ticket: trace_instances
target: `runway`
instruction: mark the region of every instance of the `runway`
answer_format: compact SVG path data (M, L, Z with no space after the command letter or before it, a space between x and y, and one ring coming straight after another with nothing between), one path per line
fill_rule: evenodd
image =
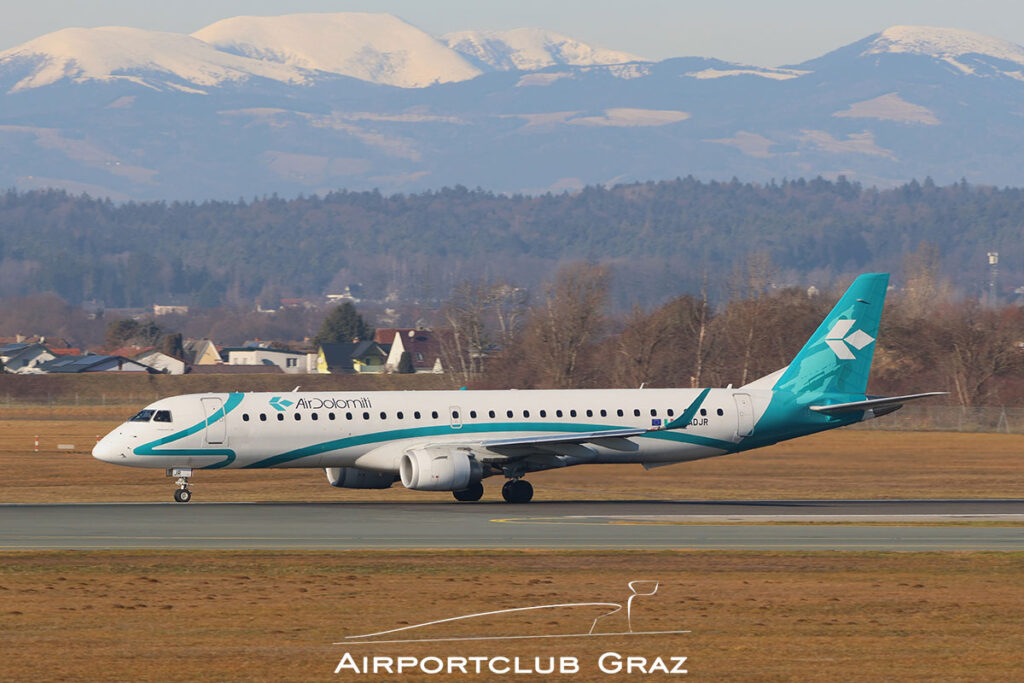
M944 550L1024 550L1024 500L951 500L947 501L866 501L590 502L534 503L516 506L499 503L453 504L432 502L419 504L369 503L252 503L0 505L0 549L273 549L292 550L421 549L681 549L919 551Z

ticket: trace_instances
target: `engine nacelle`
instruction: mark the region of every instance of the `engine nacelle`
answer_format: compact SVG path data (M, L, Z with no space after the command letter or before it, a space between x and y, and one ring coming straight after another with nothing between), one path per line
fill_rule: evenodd
M337 467L333 468L325 468L325 473L331 486L342 488L361 489L385 489L390 487L397 478L392 474L369 471L353 467Z
M482 465L465 452L451 449L437 449L423 448L406 451L401 457L399 469L402 484L409 489L437 491L462 491L482 479Z

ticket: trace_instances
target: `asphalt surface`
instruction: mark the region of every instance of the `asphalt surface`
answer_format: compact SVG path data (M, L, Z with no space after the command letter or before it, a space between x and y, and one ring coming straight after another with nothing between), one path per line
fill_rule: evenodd
M420 504L368 503L251 503L0 505L0 550L59 549L485 549L664 549L819 550L979 550L1024 551L1024 524L1024 504L1024 500L904 501L565 502L512 505L500 503L452 504L431 502ZM953 524L949 522L988 522L982 525Z

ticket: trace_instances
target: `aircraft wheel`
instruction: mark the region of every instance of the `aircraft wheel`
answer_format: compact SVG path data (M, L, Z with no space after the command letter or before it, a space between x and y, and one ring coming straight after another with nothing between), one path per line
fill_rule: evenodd
M190 501L192 495L190 490L186 488L181 488L174 491L174 501L182 503L186 503Z
M482 497L484 492L484 488L481 482L476 482L466 489L452 492L456 500L462 502L474 502L480 500Z
M503 485L502 494L506 502L515 504L526 503L531 501L533 494L533 488L531 484L524 480L512 480Z

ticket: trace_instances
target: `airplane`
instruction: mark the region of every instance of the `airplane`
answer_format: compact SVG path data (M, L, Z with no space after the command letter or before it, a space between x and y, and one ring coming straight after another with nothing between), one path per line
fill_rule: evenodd
M528 503L534 488L523 476L533 472L585 464L638 463L647 469L744 451L893 413L907 401L944 394L937 392L888 397L865 394L889 278L888 274L862 274L853 283L787 367L738 388L452 391L231 393L191 394L160 399L99 440L91 454L101 461L125 466L163 469L176 480L175 502L188 502L192 497L188 481L195 470L280 468L323 468L330 486L358 489L387 489L399 480L407 489L452 492L456 501L477 502L484 495L483 479L503 475L502 497L509 503Z

